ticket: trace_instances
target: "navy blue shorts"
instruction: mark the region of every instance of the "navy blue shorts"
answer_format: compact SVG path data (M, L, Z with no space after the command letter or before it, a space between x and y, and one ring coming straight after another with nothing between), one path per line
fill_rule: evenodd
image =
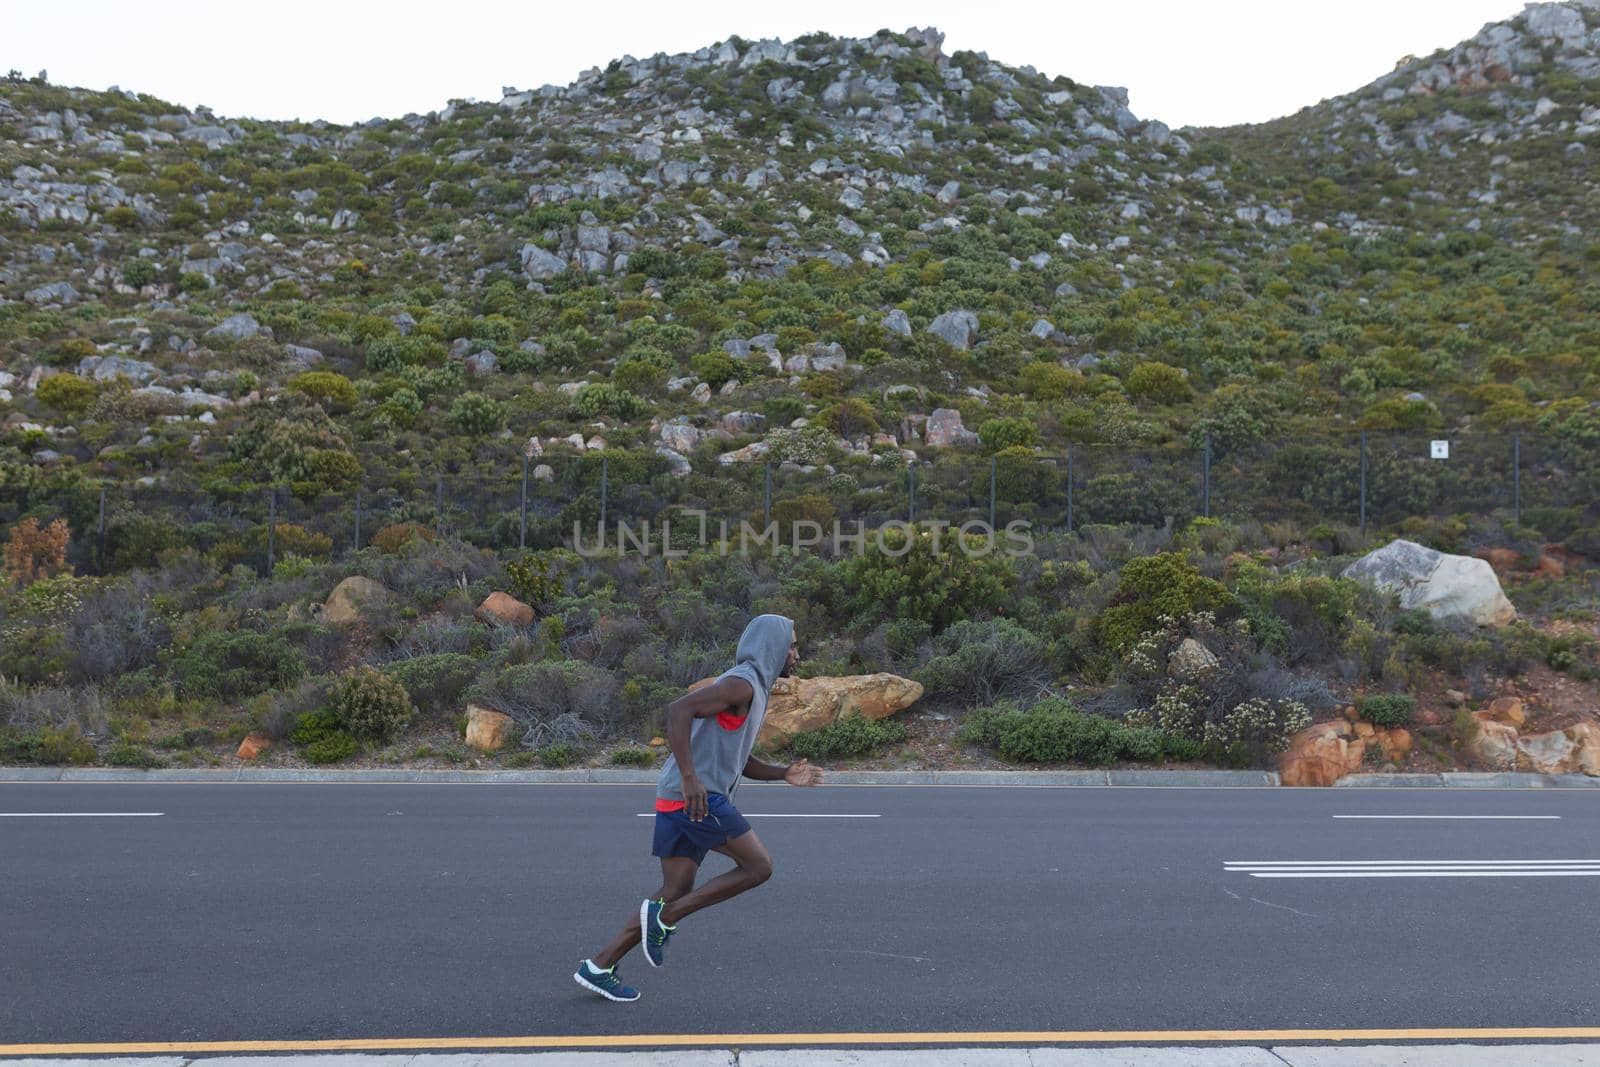
M744 834L751 829L749 823L724 794L707 793L707 816L699 822L691 821L686 809L672 812L657 811L656 815L652 855L659 857L687 857L699 865L710 850Z

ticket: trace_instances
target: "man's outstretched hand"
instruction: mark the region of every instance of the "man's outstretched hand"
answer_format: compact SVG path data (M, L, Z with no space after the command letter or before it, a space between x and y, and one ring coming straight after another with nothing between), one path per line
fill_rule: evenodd
M799 786L815 786L821 784L823 777L823 772L821 768L811 766L806 759L802 758L788 767L784 776L785 781L792 785Z

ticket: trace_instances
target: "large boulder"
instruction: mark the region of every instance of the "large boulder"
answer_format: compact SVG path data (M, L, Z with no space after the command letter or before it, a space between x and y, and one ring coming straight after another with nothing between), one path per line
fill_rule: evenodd
M890 716L908 707L922 696L923 686L918 682L888 673L845 677L778 678L773 687L758 743L768 747L780 746L796 733L818 729L846 717L859 716L876 720ZM690 691L711 683L715 678L707 678L691 684Z
M1219 665L1219 659L1197 640L1187 636L1169 656L1167 667L1170 676L1182 682L1191 682L1198 681L1217 669Z
M1474 754L1492 769L1509 771L1515 768L1518 756L1518 732L1514 727L1495 721L1481 721L1471 747Z
M327 623L339 625L364 621L368 610L383 607L393 599L394 595L389 589L377 581L361 576L350 576L339 583L330 594L323 607L322 618Z
M1351 723L1341 719L1311 725L1294 735L1280 759L1280 781L1284 786L1331 787L1342 777L1359 767L1365 754L1366 740L1356 737Z
M503 591L494 591L487 596L478 607L475 614L481 621L509 625L529 625L534 619L534 608Z
M249 313L238 313L227 318L221 323L206 331L206 338L219 338L240 341L246 340L259 336L271 336L271 330L263 326Z
M1361 558L1344 570L1343 575L1384 592L1398 595L1402 609L1425 609L1435 620L1485 626L1505 626L1516 619L1516 610L1504 594L1490 564L1485 560L1442 553L1407 540L1398 540Z
M977 339L979 323L977 315L970 310L958 309L941 314L932 320L926 329L930 333L940 336L958 350L968 350Z
M955 445L976 445L979 440L978 435L964 427L960 411L952 408L938 408L928 417L924 429L925 443L931 447L941 447Z
M471 748L485 752L497 751L506 745L515 727L515 721L511 716L490 708L468 703L467 708L467 727L464 742Z

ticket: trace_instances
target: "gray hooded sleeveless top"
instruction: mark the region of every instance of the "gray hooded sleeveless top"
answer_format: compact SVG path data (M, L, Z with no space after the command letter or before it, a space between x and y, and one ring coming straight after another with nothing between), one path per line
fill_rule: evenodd
M750 683L753 691L748 713L741 718L730 713L692 720L689 747L695 771L707 792L732 797L760 732L772 686L785 665L793 637L794 621L781 615L765 614L753 618L744 630L737 647L735 666L717 677L717 681L734 675ZM669 755L659 774L657 796L660 800L683 801L682 777L675 758Z

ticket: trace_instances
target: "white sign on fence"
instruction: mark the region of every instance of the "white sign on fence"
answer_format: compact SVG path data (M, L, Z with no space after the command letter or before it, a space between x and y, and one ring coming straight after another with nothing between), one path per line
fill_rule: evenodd
M1431 443L1431 452L1430 454L1432 459L1449 459L1449 444L1448 440L1433 440Z

